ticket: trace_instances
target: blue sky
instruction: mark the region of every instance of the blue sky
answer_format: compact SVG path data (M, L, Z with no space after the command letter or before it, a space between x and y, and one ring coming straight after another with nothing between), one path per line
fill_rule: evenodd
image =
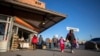
M80 31L79 32L75 32L76 39L77 38L79 38L79 40L88 40L90 39L90 35L93 37L100 37L100 0L41 0L39 1L45 2L46 6L47 9L51 10L64 14L68 15L68 17L64 20L51 27L47 30L46 30L40 34L45 38L43 39L47 38L51 38L55 35L58 34L60 38L60 36L64 36L62 37L65 38L67 33L69 32L66 30L66 28L67 26L79 28Z

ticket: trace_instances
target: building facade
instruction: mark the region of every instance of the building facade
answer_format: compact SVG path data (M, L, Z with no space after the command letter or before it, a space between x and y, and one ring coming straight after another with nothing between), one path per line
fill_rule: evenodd
M50 27L66 18L66 15L55 12L48 10L45 9L45 3L42 2L38 0L8 0L10 1L6 0L1 0L0 3L0 9L1 7L0 14L0 45L1 45L0 47L0 51L3 52L10 50L16 50L20 47L19 46L22 48L32 49L31 41L31 37L32 38L34 34L38 34L37 35Z

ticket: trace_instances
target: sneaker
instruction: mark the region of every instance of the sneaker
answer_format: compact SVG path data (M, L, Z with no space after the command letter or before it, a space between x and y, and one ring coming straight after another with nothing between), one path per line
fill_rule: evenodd
M63 53L65 51L62 50L61 52Z
M72 53L74 53L73 49L71 52Z

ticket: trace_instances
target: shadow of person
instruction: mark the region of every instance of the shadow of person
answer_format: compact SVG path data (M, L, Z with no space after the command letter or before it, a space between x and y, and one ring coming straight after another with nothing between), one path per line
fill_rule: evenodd
M20 54L16 54L16 56L22 56Z

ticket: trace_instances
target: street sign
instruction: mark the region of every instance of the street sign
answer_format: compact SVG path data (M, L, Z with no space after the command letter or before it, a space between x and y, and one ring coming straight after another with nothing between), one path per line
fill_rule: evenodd
M71 27L66 27L67 30L71 30L71 29L75 32L79 32L79 28Z

